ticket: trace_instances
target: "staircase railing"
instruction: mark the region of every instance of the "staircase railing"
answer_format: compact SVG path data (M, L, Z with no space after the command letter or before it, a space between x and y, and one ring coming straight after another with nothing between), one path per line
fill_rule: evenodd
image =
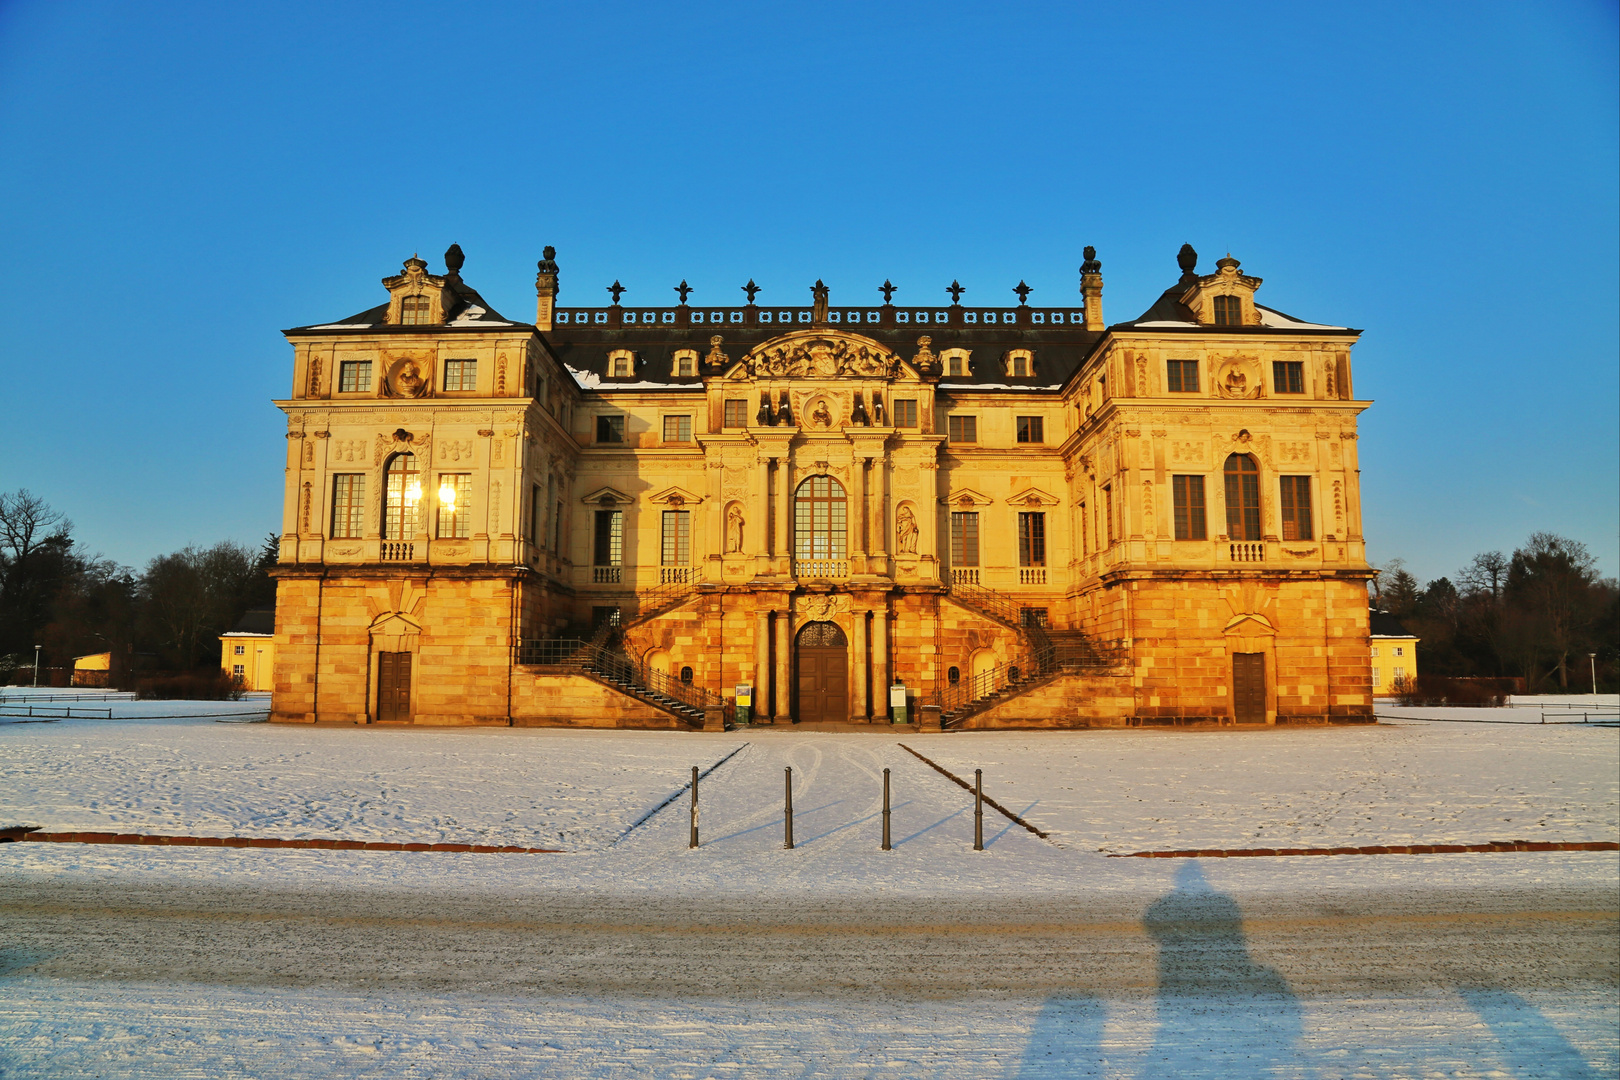
M606 644L616 627L604 625L591 641L576 639L530 639L517 642L515 659L518 664L574 667L621 686L631 694L700 721L707 710L717 708L729 713L729 707L723 698L693 684L688 683L622 653L612 651Z
M632 622L639 622L657 615L675 606L696 592L701 576L701 567L664 568L663 579L657 587L637 592L638 610Z

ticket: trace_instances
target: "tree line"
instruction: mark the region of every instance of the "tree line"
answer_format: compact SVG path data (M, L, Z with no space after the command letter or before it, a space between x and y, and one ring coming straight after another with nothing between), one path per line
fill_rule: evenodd
M273 607L276 587L268 572L277 559L277 539L270 535L258 551L228 540L203 548L192 546L151 559L140 572L85 550L74 538L72 522L25 489L0 495L0 686L33 672L36 645L41 647L40 668L71 668L73 657L112 651L116 668L181 672L219 669L218 636L232 627L247 610Z
M1537 532L1509 556L1495 550L1478 554L1451 579L1442 576L1423 585L1397 559L1385 563L1373 585L1375 606L1400 619L1407 630L1419 637L1419 669L1422 674L1457 677L1515 677L1524 679L1526 692L1591 691L1591 656L1594 652L1599 689L1613 690L1620 630L1620 591L1614 578L1600 579L1595 560L1583 544L1546 532Z

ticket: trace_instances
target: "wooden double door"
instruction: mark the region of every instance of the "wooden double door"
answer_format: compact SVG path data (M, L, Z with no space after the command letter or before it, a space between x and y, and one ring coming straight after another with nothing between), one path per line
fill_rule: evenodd
M835 623L813 622L803 627L798 634L795 653L797 677L794 716L800 722L823 721L844 721L849 719L849 651L846 637Z
M1266 723L1266 674L1265 655L1261 653L1236 653L1232 655L1233 665L1234 719L1236 723Z
M408 652L378 652L378 680L376 722L407 722L411 720L411 668L412 654Z

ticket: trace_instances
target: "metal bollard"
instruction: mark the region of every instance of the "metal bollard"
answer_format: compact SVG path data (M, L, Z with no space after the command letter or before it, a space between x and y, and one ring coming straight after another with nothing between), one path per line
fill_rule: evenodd
M891 850L890 812L890 768L883 768L883 799L882 822L882 850Z
M974 850L979 851L984 850L983 837L983 822L982 769L975 769L975 835Z
M792 794L791 767L786 767L785 772L785 840L784 845L785 849L794 849Z
M691 793L691 815L689 848L697 848L699 844L699 819L698 790L699 770L697 766L692 766Z

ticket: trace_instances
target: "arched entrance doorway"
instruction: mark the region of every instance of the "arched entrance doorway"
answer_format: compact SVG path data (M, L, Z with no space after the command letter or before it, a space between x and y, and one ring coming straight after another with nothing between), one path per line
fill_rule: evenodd
M832 622L810 622L798 632L796 647L797 683L797 699L793 714L800 721L846 721L849 717L849 667L847 639L839 627Z

